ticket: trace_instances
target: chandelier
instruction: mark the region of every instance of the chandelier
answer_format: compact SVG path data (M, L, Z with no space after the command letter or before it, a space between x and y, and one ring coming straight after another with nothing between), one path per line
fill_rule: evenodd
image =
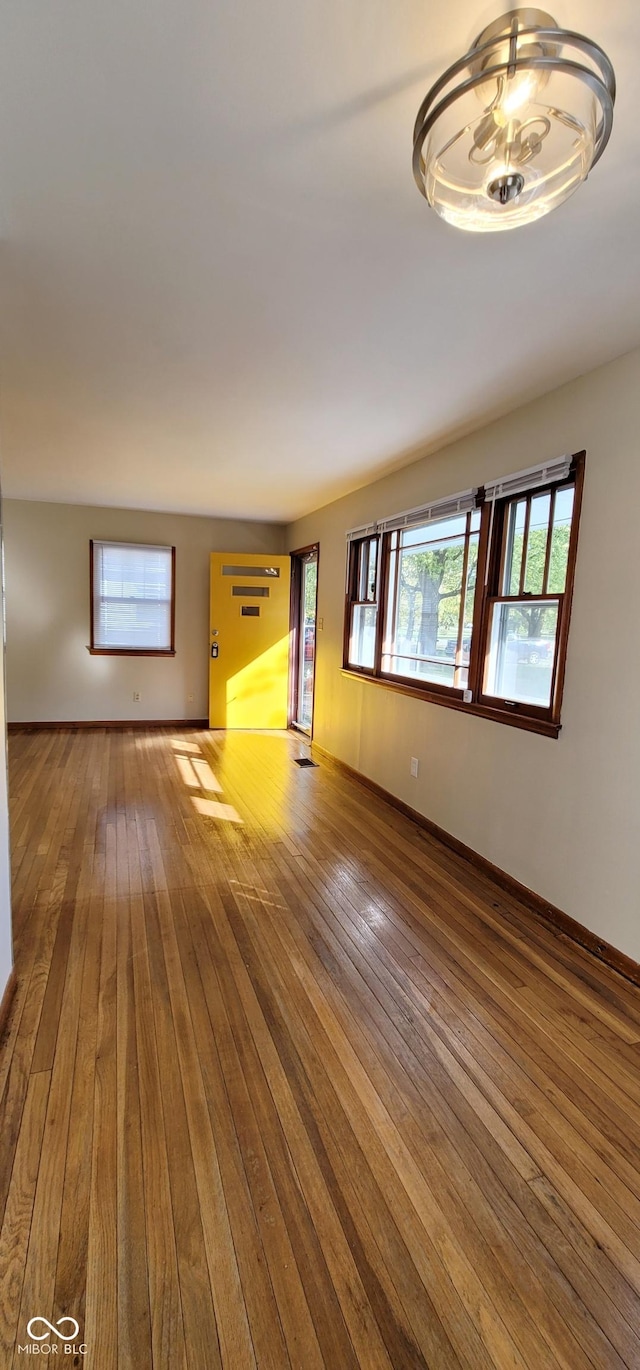
M453 64L431 88L419 110L414 130L413 169L418 188L438 214L458 228L479 232L509 229L534 221L558 206L576 190L604 151L611 132L616 81L611 63L600 47L582 35L559 29L550 14L536 9L515 9L486 27L463 58Z

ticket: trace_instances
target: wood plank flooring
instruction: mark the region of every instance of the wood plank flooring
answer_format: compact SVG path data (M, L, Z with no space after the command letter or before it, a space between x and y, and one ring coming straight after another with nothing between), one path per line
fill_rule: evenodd
M103 1370L277 1370L552 1369L640 1367L640 991L544 925L473 868L323 759L316 770L296 767L302 743L283 734L99 731L20 732L10 738L17 989L0 1054L0 1366L24 1366L29 1319L77 1320L79 1350L63 1362Z

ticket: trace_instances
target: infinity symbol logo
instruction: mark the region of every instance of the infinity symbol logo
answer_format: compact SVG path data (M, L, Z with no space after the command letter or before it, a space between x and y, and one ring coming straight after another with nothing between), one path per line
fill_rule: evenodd
M62 1324L69 1324L73 1327L70 1337L64 1336L62 1340L69 1340L73 1341L79 1332L79 1325L75 1319L71 1317L62 1317L55 1326L43 1317L38 1316L31 1318L27 1326L27 1335L36 1341L44 1341L51 1334L55 1337L62 1336ZM36 1334L33 1330L34 1325L38 1323L45 1326L46 1330L41 1334Z

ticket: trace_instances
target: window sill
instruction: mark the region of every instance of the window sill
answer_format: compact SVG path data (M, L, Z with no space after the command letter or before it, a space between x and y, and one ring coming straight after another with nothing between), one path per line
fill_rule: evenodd
M344 677L364 681L386 689L431 703L541 735L557 739L561 729L561 724L508 711L477 703L465 703L461 698L409 685L401 681L396 682L362 672L350 670L343 667L341 673Z
M107 648L88 646L87 651L92 655L122 656L127 657L175 657L176 654L175 649L143 649Z

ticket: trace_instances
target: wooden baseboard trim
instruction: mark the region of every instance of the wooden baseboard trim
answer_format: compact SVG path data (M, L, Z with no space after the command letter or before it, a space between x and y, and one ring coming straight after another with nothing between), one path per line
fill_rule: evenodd
M0 1004L0 1042L3 1036L18 983L15 967L12 967Z
M486 858L366 776L313 742L312 748L338 769L388 803L459 856L466 860L531 911L548 923L554 931L573 940L611 968L636 985L640 985L640 964L608 943Z
M101 729L129 729L143 730L154 728L172 728L202 730L210 728L208 719L179 719L147 720L138 719L130 720L55 721L43 722L8 722L8 732L35 731Z

